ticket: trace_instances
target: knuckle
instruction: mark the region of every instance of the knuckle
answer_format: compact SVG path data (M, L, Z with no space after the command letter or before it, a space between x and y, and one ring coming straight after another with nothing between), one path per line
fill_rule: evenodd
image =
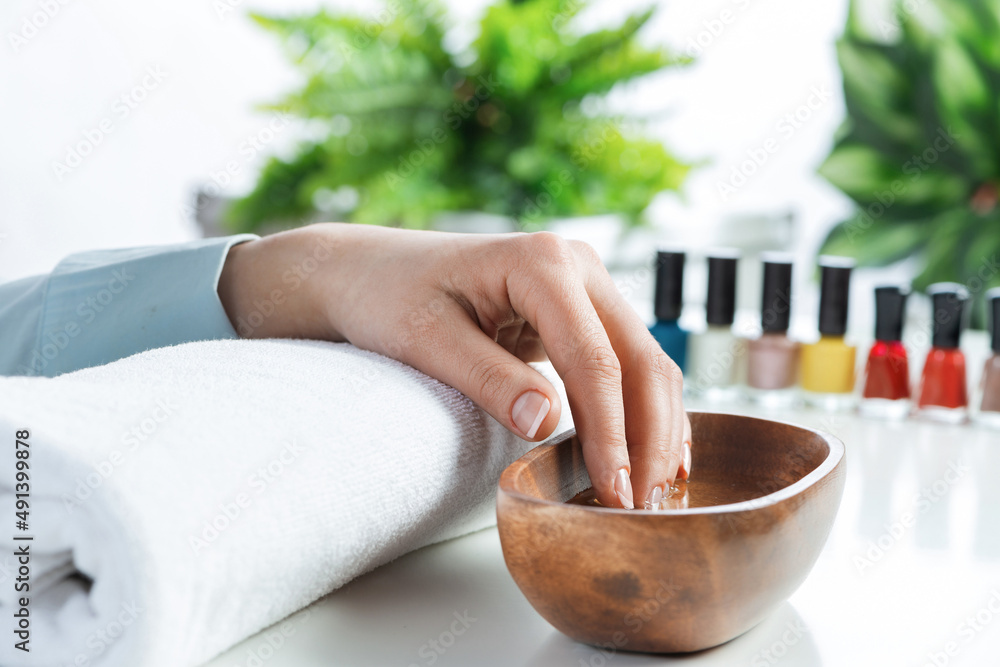
M572 240L567 242L577 257L589 266L599 266L603 267L603 263L597 251L589 244L585 242L577 240Z
M538 261L550 266L566 267L574 265L574 255L568 241L555 233L544 231L526 235L525 238L530 245L530 254L533 260Z
M648 354L650 366L655 372L671 381L676 381L680 380L682 374L678 364L663 351L659 344L654 342L648 346L649 348Z
M478 398L484 406L495 406L506 396L508 384L507 379L507 365L499 359L487 357L480 359L473 364L469 373L469 386L478 392Z
M591 377L612 385L620 385L622 380L622 367L620 361L610 345L603 343L589 344L582 347L582 358L579 368Z
M651 448L645 454L646 462L650 469L658 473L669 468L673 462L672 457L672 453L669 442L664 437L651 443ZM665 473L664 477L668 476Z
M655 340L648 341L640 358L646 368L657 377L662 379L665 385L673 390L679 390L682 386L682 373L677 363L666 354Z

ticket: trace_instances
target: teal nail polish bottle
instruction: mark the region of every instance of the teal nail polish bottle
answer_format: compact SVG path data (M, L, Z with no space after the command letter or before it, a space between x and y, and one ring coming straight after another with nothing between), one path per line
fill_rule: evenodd
M657 322L649 329L666 354L684 371L686 367L688 340L688 332L679 326L683 300L683 273L686 253L675 251L658 251L657 256L654 307Z

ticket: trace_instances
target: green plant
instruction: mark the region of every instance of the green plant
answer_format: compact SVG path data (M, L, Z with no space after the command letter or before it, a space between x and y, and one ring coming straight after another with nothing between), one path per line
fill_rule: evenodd
M1000 0L939 0L894 2L893 17L866 28L859 15L858 0L852 0L845 33L836 46L842 71L847 114L833 150L818 171L857 203L856 215L835 227L823 245L823 252L855 256L862 265L884 265L916 255L921 269L914 282L916 290L938 281L965 282L975 294L990 284L1000 284L1000 211L997 207L1000 189Z
M298 220L314 211L318 201L344 191L354 200L352 210L338 211L354 222L425 228L439 211L480 210L535 223L552 217L619 212L635 223L658 191L678 188L689 168L671 156L660 143L638 135L640 121L594 112L595 103L616 85L685 61L662 50L640 45L636 36L653 10L631 16L620 26L579 35L571 26L584 0L503 0L489 7L478 26L479 34L467 52L453 53L445 47L448 22L436 0L388 0L382 11L369 18L321 12L291 19L254 15L255 21L279 35L305 78L304 86L271 108L303 117L321 138L301 144L290 159L270 158L251 193L234 204L229 216L233 228L250 231L267 222Z

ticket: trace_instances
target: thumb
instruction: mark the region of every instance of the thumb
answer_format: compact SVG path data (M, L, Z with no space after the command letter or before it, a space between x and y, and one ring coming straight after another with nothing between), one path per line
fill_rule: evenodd
M561 408L559 394L545 377L510 353L484 333L476 324L464 317L449 319L446 326L436 328L434 345L421 348L419 358L402 360L461 391L513 433L528 441L540 441L549 436L558 425Z

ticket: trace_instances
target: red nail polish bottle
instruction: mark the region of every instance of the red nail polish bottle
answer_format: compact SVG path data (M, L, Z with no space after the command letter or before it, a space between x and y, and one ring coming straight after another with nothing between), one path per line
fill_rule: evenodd
M929 286L928 292L933 302L933 328L932 347L928 354L923 371L918 406L921 416L941 421L960 423L967 418L968 399L967 395L965 358L959 347L965 309L969 296L967 291L963 286L953 283L939 283Z
M884 286L875 289L876 318L875 341L867 359L860 412L867 416L890 419L901 419L908 414L910 407L910 385L907 352L901 341L905 307L908 291L897 286Z

